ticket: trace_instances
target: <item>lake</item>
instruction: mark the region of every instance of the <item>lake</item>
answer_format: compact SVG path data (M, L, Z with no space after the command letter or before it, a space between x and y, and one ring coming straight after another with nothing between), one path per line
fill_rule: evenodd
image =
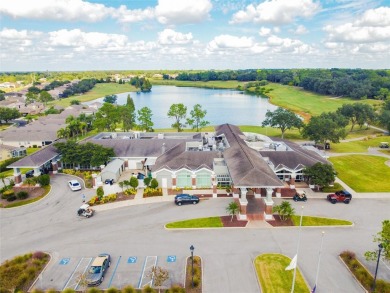
M235 90L217 89L210 89L187 87L163 86L153 86L151 92L138 94L134 92L117 94L117 104L122 105L126 103L127 95L130 94L135 104L136 110L138 110L145 106L151 109L153 115L152 120L154 124L154 128L170 128L174 121L166 116L172 104L183 103L187 108L187 117L190 117L190 112L195 104L200 104L203 110L207 110L205 120L209 121L211 125L218 125L226 123L237 125L260 125L264 119L267 110L274 111L277 107L269 103L267 98L263 98L252 95L247 95ZM96 101L103 102L104 97L84 104L89 104Z

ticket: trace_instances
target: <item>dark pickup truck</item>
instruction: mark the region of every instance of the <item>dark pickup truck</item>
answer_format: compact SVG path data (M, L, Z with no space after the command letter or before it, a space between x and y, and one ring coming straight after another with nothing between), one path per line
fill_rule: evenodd
M328 200L333 204L337 203L338 202L344 202L345 204L349 204L352 199L352 195L347 191L345 190L342 190L338 191L333 194L329 194L327 197Z

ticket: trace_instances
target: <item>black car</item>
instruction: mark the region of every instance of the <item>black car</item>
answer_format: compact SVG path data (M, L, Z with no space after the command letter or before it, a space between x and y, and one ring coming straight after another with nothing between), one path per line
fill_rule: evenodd
M175 196L175 204L180 206L183 204L195 204L199 203L199 199L197 196L186 194L179 194Z
M113 185L114 181L114 179L106 179L105 182L105 184L108 184Z
M34 170L30 170L25 173L26 178L30 178L34 177Z

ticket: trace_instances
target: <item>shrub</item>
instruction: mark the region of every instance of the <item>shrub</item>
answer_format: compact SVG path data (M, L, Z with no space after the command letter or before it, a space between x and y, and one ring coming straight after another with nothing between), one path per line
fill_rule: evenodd
M194 287L197 288L200 284L200 279L198 277L194 276L193 281Z
M7 199L8 202L11 202L16 200L17 199L15 195L11 195L13 196L9 196Z
M144 293L155 293L156 291L156 290L152 288L148 285L149 286L144 287L142 291Z
M143 196L145 197L162 196L162 189L160 188L155 189L148 187L146 188L145 188Z
M139 183L137 178L132 176L130 179L130 186L134 188L135 189L137 188Z
M158 186L158 181L154 178L153 178L150 183L150 187L154 189L156 189Z
M98 293L103 291L101 290L100 290L97 288L89 288L87 292L90 293Z
M43 174L45 175L41 175L37 177L37 182L42 186L48 186L50 183L50 176L47 174Z
M100 201L104 195L104 190L102 186L101 186L97 188L97 195L99 199Z
M44 259L46 256L47 255L43 252L41 251L37 251L33 253L32 256L33 259Z
M76 291L75 290L70 288L67 288L63 290L62 293L75 293Z
M116 288L112 287L113 288L110 288L105 292L110 293L120 293L121 291Z
M145 179L144 177L143 183L144 181L144 185L148 187L151 181L151 178L147 177Z
M135 189L131 188L127 189L123 192L127 195L135 195L137 192Z
M3 199L7 199L9 197L14 195L14 191L11 189L9 190L5 190L2 194L1 198Z
M17 193L17 197L20 201L21 200L28 198L29 195L28 192L24 191L21 191Z
M169 289L164 292L166 293L185 293L185 289L181 286L176 284L174 285Z
M95 205L100 204L100 200L99 200L98 196L94 196L96 197L92 197L89 201L88 204L92 206Z
M125 286L127 287L122 288L122 293L136 293L136 289L130 285L129 286Z
M134 293L138 292L132 285L128 285L126 286L123 288L122 288L121 292L124 293Z

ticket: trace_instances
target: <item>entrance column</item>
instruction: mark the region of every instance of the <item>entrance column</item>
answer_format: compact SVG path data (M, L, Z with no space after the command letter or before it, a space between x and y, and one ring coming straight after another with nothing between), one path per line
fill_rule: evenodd
M174 174L173 173L171 177L172 179L172 189L176 189L176 175Z
M36 177L40 176L41 172L40 173L40 168L38 167L39 168L34 168L34 175L33 173L34 177Z
M15 186L20 186L22 183L22 178L20 170L20 168L13 168L14 172L13 173Z
M267 188L266 191L266 197L264 200L265 206L266 204L264 215L265 220L272 220L273 218L272 210L274 202L273 203L272 196L272 188Z
M191 177L192 185L192 189L196 189L196 174L192 174Z
M255 198L261 198L260 188L254 188L254 194Z
M211 176L212 186L213 198L217 198L217 185L216 176L214 172L213 172Z
M241 194L241 196L239 200L240 206L239 220L247 220L247 208L248 202L246 198L246 194L247 190L246 188L240 188Z
M296 173L294 172L292 172L290 179L290 189L295 189L295 185Z
M52 161L52 164L53 174L57 174L58 172L58 170L57 161Z
M239 189L235 187L234 186L233 184L232 186L233 198L239 198Z
M281 196L281 188L276 188L275 193L276 197L280 198Z

